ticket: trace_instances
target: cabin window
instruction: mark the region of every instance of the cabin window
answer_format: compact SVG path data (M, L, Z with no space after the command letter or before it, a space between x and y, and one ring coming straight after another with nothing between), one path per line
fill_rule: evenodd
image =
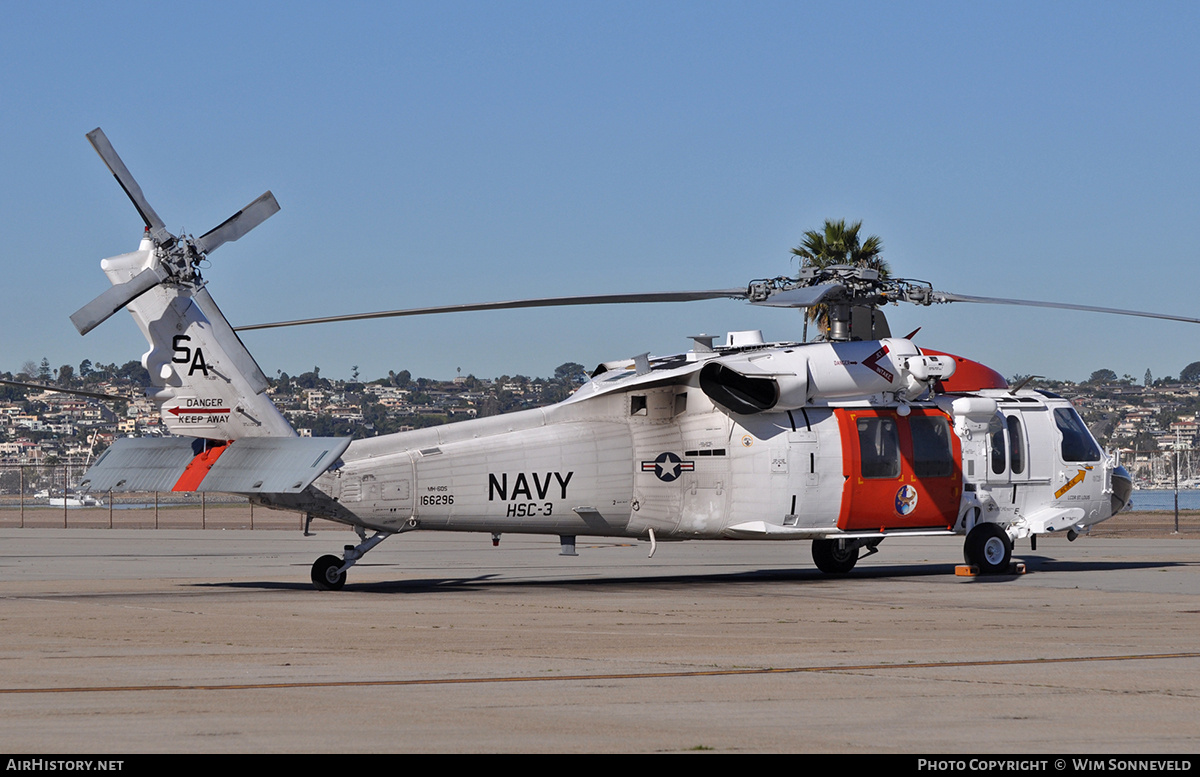
M1058 408L1053 411L1057 427L1062 436L1061 449L1062 458L1064 462L1080 462L1099 461L1101 457L1099 448L1076 411L1072 408Z
M675 394L674 407L674 415L680 415L686 413L687 403L687 393L681 393L676 395Z
M1024 442L1021 421L1017 416L1006 416L1009 444L1009 457L1012 474L1022 474L1025 468L1024 457Z
M954 467L949 425L946 418L933 416L910 416L909 423L913 446L913 469L915 477L946 477L953 474Z
M644 416L648 414L647 397L644 395L631 395L630 402L630 415L640 415Z
M899 477L900 472L900 462L898 433L895 419L886 417L867 417L858 419L857 426L860 448L862 477L874 479Z

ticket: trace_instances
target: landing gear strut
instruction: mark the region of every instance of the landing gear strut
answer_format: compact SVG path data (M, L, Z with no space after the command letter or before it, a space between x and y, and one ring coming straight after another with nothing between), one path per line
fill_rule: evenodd
M355 527L361 541L357 546L345 546L344 559L331 555L321 556L311 567L311 579L317 590L339 590L344 586L346 579L346 571L374 547L392 534L378 531L368 539L362 527Z

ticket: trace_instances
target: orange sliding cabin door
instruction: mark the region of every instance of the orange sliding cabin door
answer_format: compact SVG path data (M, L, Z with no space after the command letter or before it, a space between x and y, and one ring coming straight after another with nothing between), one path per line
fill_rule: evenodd
M901 416L894 409L843 408L836 411L842 440L845 483L838 526L842 531L884 531L902 529L946 529L955 524L962 494L961 447L946 415L935 409L912 408L908 416Z

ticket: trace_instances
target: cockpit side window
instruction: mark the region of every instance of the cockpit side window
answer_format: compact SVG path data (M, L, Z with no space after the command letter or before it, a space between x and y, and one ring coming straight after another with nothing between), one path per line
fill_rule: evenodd
M1004 431L1003 428L997 428L989 433L991 472L998 475L1005 473L1006 462L1005 443Z
M1100 461L1101 455L1099 448L1076 411L1072 408L1060 408L1054 409L1054 416L1057 427L1062 436L1061 451L1063 462L1083 462Z

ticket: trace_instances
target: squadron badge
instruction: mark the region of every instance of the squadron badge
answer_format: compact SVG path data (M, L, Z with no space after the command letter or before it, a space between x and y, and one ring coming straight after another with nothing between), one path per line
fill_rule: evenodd
M904 485L897 491L895 499L895 508L897 513L902 516L908 515L914 511L917 505L918 499L918 491L911 485Z

